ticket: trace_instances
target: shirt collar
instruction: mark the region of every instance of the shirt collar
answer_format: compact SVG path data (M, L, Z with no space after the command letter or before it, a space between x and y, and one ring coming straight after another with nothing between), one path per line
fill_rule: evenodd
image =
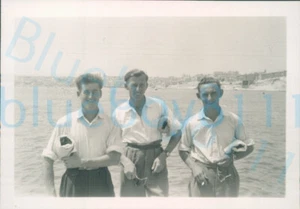
M83 113L82 108L80 108L77 112L77 119L78 119L84 116ZM99 110L101 109L99 109L97 117L103 119L104 118L104 114Z
M151 100L147 97L145 96L146 100L144 106L147 106L145 107L149 108L155 103L151 102ZM129 100L130 99L128 99L125 104L126 106L125 112L127 112L131 110L134 110L134 108L130 105Z
M204 108L202 108L200 112L198 114L198 118L196 119L201 120L203 119L212 120L206 116L204 112ZM220 113L216 119L215 122L224 117L224 113L221 107L220 108Z

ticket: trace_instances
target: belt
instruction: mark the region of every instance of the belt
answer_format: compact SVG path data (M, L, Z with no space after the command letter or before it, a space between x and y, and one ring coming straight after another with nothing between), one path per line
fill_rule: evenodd
M231 173L230 175L229 170L230 169L234 167L233 160L227 167L223 167L216 164L218 163L215 163L207 164L195 159L196 162L203 165L204 166L208 168L215 169L218 177L220 181L221 182L225 181L228 177L231 177Z
M78 170L83 171L90 171L97 170L99 168L94 169L90 169L82 168L78 168Z
M217 169L218 165L217 163L209 163L211 164L205 163L195 159L195 163L196 162L208 168Z
M218 168L222 168L223 167L217 164L219 163L206 163L199 160L193 157L192 158L194 161L199 163L209 168L214 168L212 169L216 168L214 169ZM229 167L234 166L234 163L233 156L230 156L231 160L230 164L226 167Z
M93 171L101 169L102 168L88 168L90 169L80 167L78 168L73 168L74 170L78 169L76 170L83 171Z
M162 140L158 140L148 143L141 144L133 143L127 143L127 146L130 147L139 149L144 150L151 149L160 148L161 146L161 144Z

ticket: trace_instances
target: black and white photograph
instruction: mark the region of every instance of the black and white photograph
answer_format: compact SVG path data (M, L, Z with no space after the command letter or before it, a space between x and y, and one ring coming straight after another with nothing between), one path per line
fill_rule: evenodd
M262 5L249 2L250 10L238 3L228 2L241 8L232 15L230 7L223 3L177 2L145 2L119 2L119 8L116 3L99 1L50 3L10 3L6 0L4 14L12 12L4 21L4 39L1 49L2 53L1 88L1 201L4 208L31 208L41 206L47 208L65 208L171 208L168 202L172 201L175 208L260 208L265 207L280 208L290 202L286 208L299 208L299 107L300 102L298 78L299 72L299 27L300 3L283 4L282 2ZM16 202L12 204L6 198L10 196ZM100 206L102 201L108 204Z

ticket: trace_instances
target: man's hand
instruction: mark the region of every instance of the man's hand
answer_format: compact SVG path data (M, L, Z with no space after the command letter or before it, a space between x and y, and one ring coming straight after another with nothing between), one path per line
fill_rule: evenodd
M201 166L195 165L192 169L192 173L195 179L199 184L203 185L207 184L207 179L208 179L203 169L204 168L199 167Z
M62 160L67 168L77 168L81 166L81 160L78 154L77 153L76 151L75 153L74 153L70 156L62 158Z
M166 159L167 157L165 152L162 152L154 161L152 167L152 169L151 167L153 173L160 173L166 166Z
M123 171L126 177L131 180L135 178L136 176L136 168L134 163L128 158L124 155L122 154L120 158L120 162L123 167Z
M134 163L132 161L128 161L125 163L123 163L124 171L125 176L129 179L131 180L135 178L136 176L136 169Z
M233 151L237 152L246 151L247 147L247 146L243 141L239 140L236 140L234 141L224 149L225 154L229 154Z
M53 165L54 161L51 159L47 157L44 157L44 167L45 181L46 191L47 195L56 197L56 194L54 182L54 176Z

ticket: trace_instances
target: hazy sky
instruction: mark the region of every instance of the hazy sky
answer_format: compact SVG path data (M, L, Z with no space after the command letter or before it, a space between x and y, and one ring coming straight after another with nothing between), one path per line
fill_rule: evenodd
M286 26L285 19L280 17L122 17L86 17L70 18L30 18L41 27L41 35L34 41L35 51L33 58L25 63L17 62L15 66L15 73L19 75L51 75L51 68L58 52L62 51L63 55L57 66L57 75L69 75L76 60L81 60L75 75L81 74L91 68L99 68L109 75L119 75L122 68L139 68L144 70L151 76L180 76L184 74L196 75L200 73L207 74L216 71L237 71L244 73L267 70L268 72L286 70ZM36 71L35 67L51 32L56 35L40 70ZM29 46L27 41L19 39L13 51L13 56L24 57L28 54ZM31 36L36 32L36 27L28 21L22 31L23 36ZM16 20L16 30L20 22Z

